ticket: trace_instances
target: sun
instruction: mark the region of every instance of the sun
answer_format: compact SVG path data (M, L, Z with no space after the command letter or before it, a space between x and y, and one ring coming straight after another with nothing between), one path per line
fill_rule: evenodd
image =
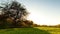
M39 22L39 15L37 13L33 12L31 12L28 17L28 18L26 19L31 20L35 23L38 24Z
M32 20L35 24L42 25L55 25L59 22L55 19L55 20L52 18L50 18L46 16L41 14L41 15L38 13L33 11L32 13L31 11L27 19L30 20ZM54 20L54 21L53 22L53 20ZM57 22L57 23L56 24L56 22Z

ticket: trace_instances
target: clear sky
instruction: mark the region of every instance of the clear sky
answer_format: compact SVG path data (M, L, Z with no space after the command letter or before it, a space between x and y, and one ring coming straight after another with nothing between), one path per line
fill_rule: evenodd
M39 24L43 25L41 24L48 25L53 25L60 24L60 0L16 0L19 2L26 7L26 8L30 13L29 17L27 18L34 21L34 23ZM3 1L1 0L0 0L1 3Z

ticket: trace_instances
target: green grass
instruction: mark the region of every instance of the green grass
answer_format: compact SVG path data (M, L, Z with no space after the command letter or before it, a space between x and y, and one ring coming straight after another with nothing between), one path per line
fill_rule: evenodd
M60 34L60 28L48 27L36 27L32 28L16 28L4 29L0 29L0 34Z
M51 34L60 34L60 28L50 27L36 27L36 28L47 31Z
M50 34L46 31L35 28L12 28L10 29L0 29L0 34Z

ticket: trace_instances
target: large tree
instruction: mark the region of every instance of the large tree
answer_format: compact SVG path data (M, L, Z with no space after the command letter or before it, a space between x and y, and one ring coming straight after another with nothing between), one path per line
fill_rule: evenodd
M23 7L19 2L15 1L10 2L12 3L7 3L3 4L1 4L5 6L0 6L1 13L0 16L0 20L3 19L1 20L6 20L8 18L12 19L12 20L14 23L13 24L17 25L18 22L26 20L27 14L28 16L28 13L26 9L25 7L24 9L24 5Z

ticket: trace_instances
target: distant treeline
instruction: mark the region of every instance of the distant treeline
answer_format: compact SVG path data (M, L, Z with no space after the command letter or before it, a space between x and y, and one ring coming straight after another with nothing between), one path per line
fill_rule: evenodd
M60 29L60 24L56 25L43 25L33 24L33 27L59 27Z

